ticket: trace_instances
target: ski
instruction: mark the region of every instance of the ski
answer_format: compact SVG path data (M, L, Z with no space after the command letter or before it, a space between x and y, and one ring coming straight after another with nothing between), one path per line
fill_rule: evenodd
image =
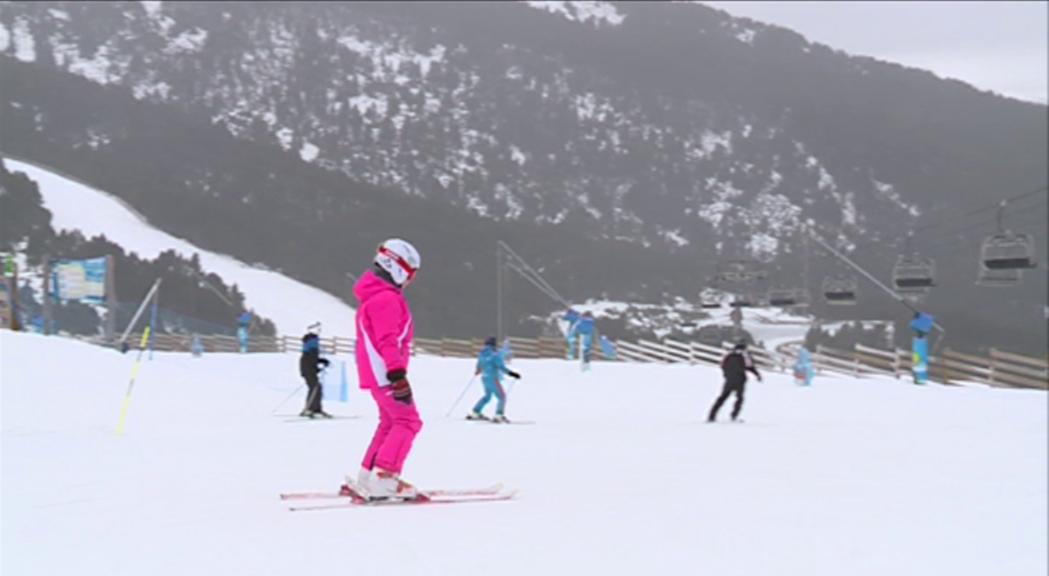
M348 416L334 415L330 418L322 417L311 418L305 417L301 417L287 418L282 421L287 423L306 422L311 422L335 420L347 420L360 419L360 416Z
M493 425L532 425L536 424L536 421L530 420L511 420L507 422L497 422L493 420L489 419L483 420L470 420L477 422L486 422Z
M443 497L421 496L415 499L403 500L386 500L368 501L359 496L321 503L289 506L289 511L311 511L360 507L374 507L443 504L453 504L504 501L510 500L516 495L516 491L502 493L461 497Z
M459 489L442 489L420 490L421 494L433 498L489 496L498 494L504 488L500 482L487 487ZM340 492L321 492L293 492L280 494L281 500L328 499L340 499L353 498L351 494Z

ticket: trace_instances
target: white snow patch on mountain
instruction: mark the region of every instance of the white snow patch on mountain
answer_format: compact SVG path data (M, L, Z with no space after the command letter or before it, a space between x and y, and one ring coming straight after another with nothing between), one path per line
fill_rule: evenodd
M317 146L309 142L304 141L299 151L300 157L303 160L310 163L318 157L320 150Z
M514 145L510 145L511 151L511 158L514 162L520 166L523 166L527 161L527 157L521 149Z
M618 13L614 5L607 2L595 1L541 1L529 0L525 2L530 7L547 11L553 14L559 14L569 20L581 22L592 22L595 26L605 24L616 26L622 23L626 17Z
M682 236L679 229L675 230L666 230L661 232L664 239L680 247L686 246L690 244L689 240Z
M898 192L896 192L894 185L877 180L872 178L872 182L877 193L883 198L905 211L913 217L919 217L921 213L917 206L909 204L902 200Z
M13 32L13 39L15 47L15 58L24 62L35 62L36 56L35 43L27 22L24 19L20 18L15 21Z
M294 133L289 127L282 127L275 134L281 146L285 150L290 150L294 137Z
M10 44L10 40L11 36L9 32L2 22L0 22L0 52L6 52Z
M165 49L165 53L172 54L189 53L201 51L207 40L208 32L198 27L194 27L193 29L184 31L171 41Z
M438 44L430 50L428 54L413 54L412 58L415 63L420 66L420 71L423 78L427 76L433 64L443 61L446 50L445 46Z
M385 94L379 94L377 97L366 94L359 94L347 100L349 106L356 109L359 114L367 119L367 114L369 110L374 110L377 115L381 118L385 118L388 108L388 101Z
M48 11L50 15L54 18L58 20L65 21L69 21L70 19L69 15L66 11L52 8L51 7Z
M756 232L750 238L746 246L749 253L759 260L766 261L774 257L777 253L779 245L779 241L774 237L768 234L761 232Z
M172 87L165 81L154 82L138 82L132 89L133 94L136 99L143 99L157 96L163 100L167 99Z
M148 15L152 17L157 16L160 12L162 8L162 1L158 0L141 0L140 4Z
M112 75L110 71L112 63L109 57L110 45L100 46L91 59L80 58L78 52L68 53L68 64L67 68L69 72L79 75L99 84L104 85L119 81L121 77Z
M709 130L705 130L701 138L701 145L704 155L712 153L719 147L724 148L725 152L731 154L732 152L732 133L726 130L721 133L716 133Z

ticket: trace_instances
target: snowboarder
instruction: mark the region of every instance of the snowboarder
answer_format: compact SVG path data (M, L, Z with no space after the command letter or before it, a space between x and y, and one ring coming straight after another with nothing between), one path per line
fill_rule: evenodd
M497 348L496 337L488 337L485 342L485 346L480 353L476 364L475 375L482 375L485 394L475 405L471 413L466 416L467 420L483 420L488 419L481 413L494 394L497 399L497 403L495 417L490 420L497 423L508 423L509 421L505 416L506 395L499 378L504 373L515 379L520 379L520 374L507 368L502 355Z
M747 350L747 345L745 341L739 341L730 352L723 357L721 365L725 380L722 391L711 408L708 418L708 422L715 422L718 412L731 393L736 393L736 401L731 415L732 421L737 421L743 405L745 384L747 379L746 372L750 371L757 377L758 381L763 381L762 377L756 368L753 358Z
M322 410L322 388L318 376L322 369L328 367L330 363L328 359L320 357L320 341L317 333L309 332L302 337L302 351L299 364L300 374L304 379L308 388L306 404L300 416L311 418L322 417L331 419L331 415Z
M356 315L356 331L357 343L355 354L361 388L369 390L379 410L379 424L364 456L356 485L362 496L372 499L411 499L418 495L417 489L400 477L404 464L422 424L414 402L407 375L414 329L410 309L402 291L414 280L420 265L420 253L409 243L400 239L388 239L380 245L373 260L373 268L363 273L352 290L360 303Z

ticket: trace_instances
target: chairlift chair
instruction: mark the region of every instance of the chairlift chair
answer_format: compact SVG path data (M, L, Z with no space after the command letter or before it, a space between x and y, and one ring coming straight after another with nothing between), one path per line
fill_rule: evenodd
M984 240L981 251L982 266L989 270L1019 270L1037 267L1034 250L1035 243L1032 236L1028 234L1016 234L1006 231L991 235Z
M855 278L840 276L832 276L824 279L822 287L827 304L840 306L849 305L855 305L856 301L857 283Z
M721 307L721 297L720 293L714 293L703 291L700 295L700 307L706 309L715 309Z
M990 287L1008 287L1018 285L1022 279L1022 272L1017 269L992 269L981 265L978 273L977 284L981 286Z
M931 287L935 285L935 264L931 258L922 258L915 256L900 256L893 268L893 282L897 290L902 293L924 293Z
M721 262L717 265L716 276L721 281L732 283L743 283L764 277L764 273L760 268L757 263L751 260L743 259L735 259Z
M798 305L798 296L796 291L788 289L771 289L768 293L768 302L770 307L792 307Z

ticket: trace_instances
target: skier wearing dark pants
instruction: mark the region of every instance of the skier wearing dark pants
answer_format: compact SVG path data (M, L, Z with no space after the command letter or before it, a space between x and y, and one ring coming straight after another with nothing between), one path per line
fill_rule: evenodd
M743 405L745 385L747 379L746 372L750 371L756 376L758 380L762 382L762 376L757 370L752 357L747 350L746 342L738 342L734 349L723 357L721 365L725 380L722 391L711 408L708 418L708 422L715 422L718 412L723 404L733 392L737 396L731 416L733 421L737 421Z
M314 418L318 416L330 418L331 416L322 410L322 390L318 375L322 366L327 367L330 361L320 356L319 336L312 332L302 336L302 353L300 357L300 374L304 379L308 388L306 405L300 416Z

